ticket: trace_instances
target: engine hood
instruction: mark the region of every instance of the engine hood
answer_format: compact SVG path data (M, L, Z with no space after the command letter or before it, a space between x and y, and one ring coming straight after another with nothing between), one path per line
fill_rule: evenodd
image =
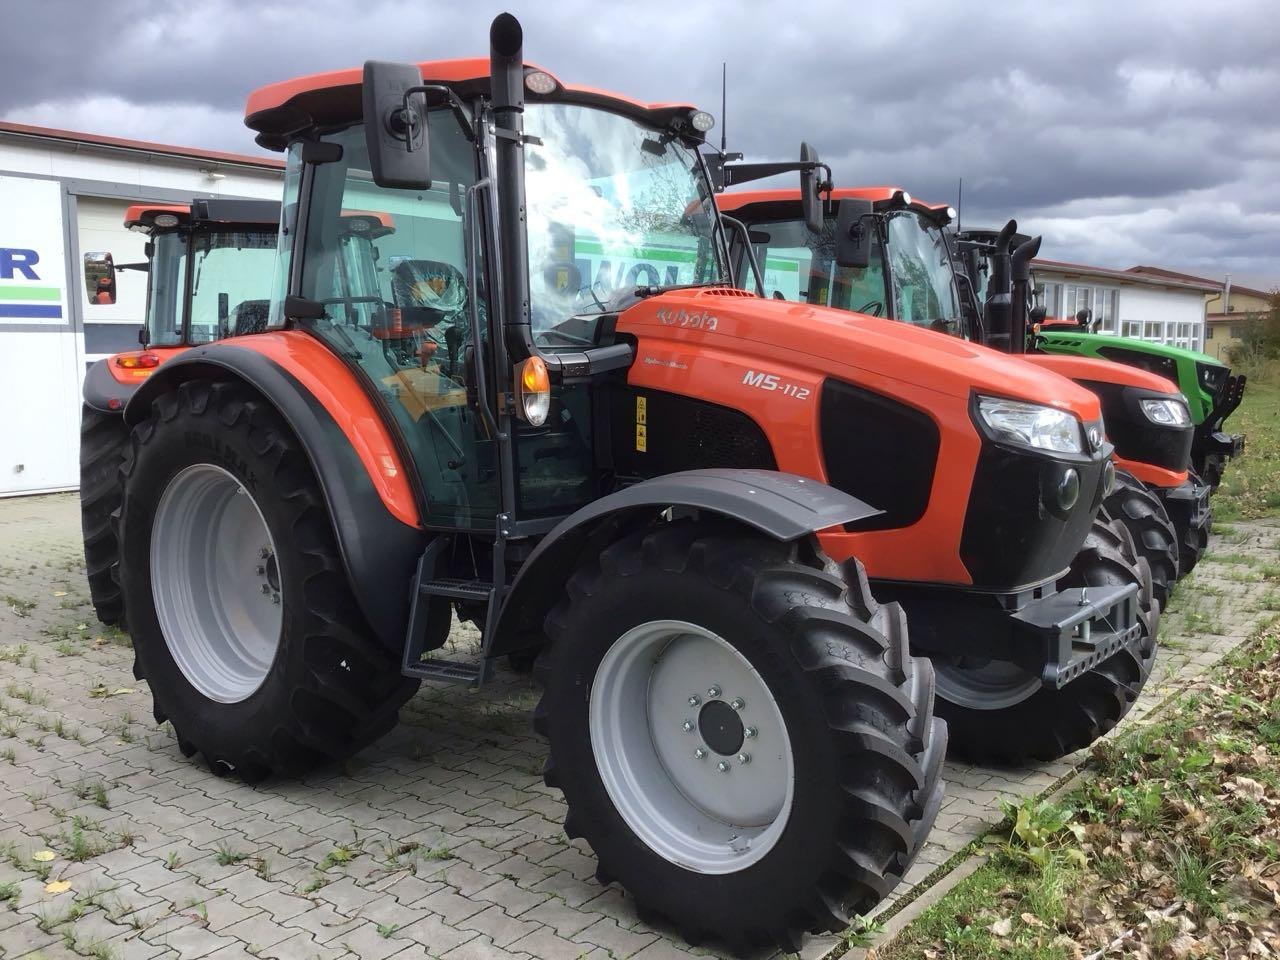
M1073 380L1137 387L1153 392L1181 396L1180 391L1176 384L1166 378L1139 368L1113 361L1067 354L1025 354L1023 359L1043 369L1052 371Z
M1050 405L1071 412L1086 422L1101 416L1098 397L1058 373L947 334L845 310L762 298L751 292L728 288L671 291L639 302L620 314L617 325L618 332L709 348L724 347L759 358L761 365L773 359L838 378L856 370L877 379L901 381L967 402L974 391Z

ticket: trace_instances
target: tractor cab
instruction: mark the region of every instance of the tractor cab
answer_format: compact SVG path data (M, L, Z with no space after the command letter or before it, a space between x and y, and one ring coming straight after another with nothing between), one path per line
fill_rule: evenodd
M898 187L887 186L863 188L834 188L828 197L834 211L826 217L821 234L810 231L801 215L795 190L734 191L716 198L721 212L740 220L747 226L751 252L760 269L766 296L838 308L906 322L939 332L967 335L973 325L951 264L945 227L955 215L951 208L926 205ZM852 227L860 235L855 262L838 263L835 236L842 213L847 231ZM746 278L750 257L739 237L735 237L731 252L739 278Z

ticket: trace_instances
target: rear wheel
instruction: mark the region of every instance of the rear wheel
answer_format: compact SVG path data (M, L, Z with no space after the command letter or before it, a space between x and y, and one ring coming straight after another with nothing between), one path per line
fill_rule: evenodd
M82 408L80 458L80 502L86 569L91 601L98 619L108 625L124 624L123 598L115 574L119 556L118 543L113 529L112 514L119 508L121 501L120 469L129 446L129 432L120 413L106 414L84 404Z
M1179 558L1178 535L1161 501L1140 481L1127 471L1117 470L1114 490L1104 501L1104 507L1111 518L1125 527L1131 536L1137 555L1146 559L1150 567L1154 595L1163 610L1167 606L1170 592L1179 575Z
M134 429L125 475L120 525L121 575L136 655L135 673L149 682L157 721L170 720L184 754L202 753L214 772L256 780L273 773L294 774L323 761L347 757L394 726L399 708L418 684L400 676L397 661L371 638L350 591L318 484L307 459L286 425L265 401L240 384L192 381L155 400L149 419Z
M886 896L916 856L941 803L946 730L932 715L932 672L928 662L908 656L904 617L896 604L876 606L858 566L849 563L847 581L834 564L730 525L680 521L626 536L576 571L546 626L552 642L536 663L535 679L543 691L535 726L551 740L545 781L563 790L569 808L565 832L590 842L603 880L617 879L645 909L672 921L690 941L719 937L740 951L768 944L798 950L804 931L838 931Z
M1144 628L1136 651L1122 650L1058 690L1047 688L1038 676L1010 662L968 657L934 658L938 681L938 714L948 721L953 751L976 762L1001 765L1024 765L1032 761L1051 761L1086 747L1112 729L1129 711L1146 681L1155 659L1159 604L1154 599L1147 563L1136 555L1124 529L1105 519L1098 519L1059 586L1064 589L1139 582L1139 618Z

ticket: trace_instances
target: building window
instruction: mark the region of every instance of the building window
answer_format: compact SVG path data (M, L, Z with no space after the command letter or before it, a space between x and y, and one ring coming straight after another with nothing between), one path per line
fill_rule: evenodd
M1034 298L1036 306L1044 306L1046 313L1046 317L1051 320L1061 317L1061 298L1062 284L1050 282L1041 282L1036 285Z
M1119 291L1115 288L1078 284L1066 284L1064 290L1061 316L1067 319L1074 319L1079 310L1090 309L1092 322L1097 324L1098 332L1113 334L1117 332L1117 321L1119 301Z

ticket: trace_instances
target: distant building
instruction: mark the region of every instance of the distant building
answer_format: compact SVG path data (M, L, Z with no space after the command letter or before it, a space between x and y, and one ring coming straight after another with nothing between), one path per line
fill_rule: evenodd
M1223 283L1144 267L1128 270L1118 270L1037 258L1033 263L1036 281L1036 303L1045 307L1049 318L1073 318L1081 309L1089 309L1101 332L1203 351L1207 335L1207 300L1222 293Z
M0 495L76 488L79 481L78 462L81 385L87 365L98 358L135 346L145 310L146 273L120 271L113 303L96 295L94 269L86 269L89 254L110 252L117 264L144 262L146 237L123 228L123 213L132 202L184 202L213 196L279 199L282 191L283 166L280 160L94 135L0 121L0 408L7 412L0 422Z
M1207 327L1203 351L1221 359L1229 347L1243 336L1244 327L1251 322L1256 322L1269 312L1273 293L1232 283L1229 274L1224 283L1219 283L1203 278L1149 266L1135 266L1129 272L1150 276L1164 277L1176 280L1216 283L1216 292L1206 295Z

